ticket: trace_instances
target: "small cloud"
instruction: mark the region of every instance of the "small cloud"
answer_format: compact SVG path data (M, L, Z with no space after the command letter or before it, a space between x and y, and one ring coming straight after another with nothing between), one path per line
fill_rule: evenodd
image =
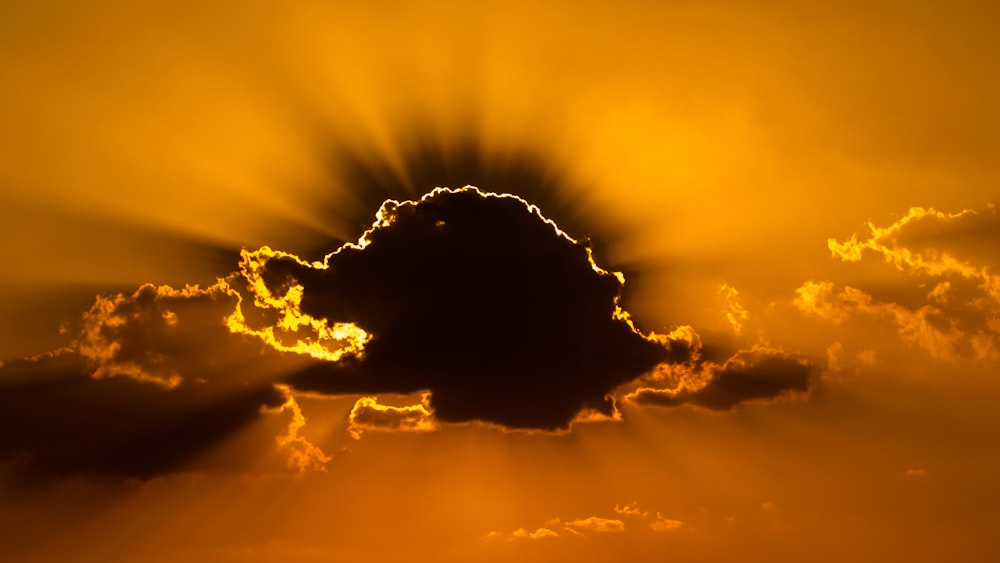
M637 502L634 501L628 504L624 505L615 504L614 512L621 515L641 518L645 518L649 516L649 511L640 510Z
M858 351L856 355L857 360L863 365L869 366L877 364L877 354L876 350L872 349Z
M908 468L904 473L905 476L909 478L914 478L919 479L928 477L928 472L921 468Z
M739 292L732 286L727 283L723 283L720 289L720 293L725 303L725 312L727 320L733 329L734 333L738 335L742 332L743 324L749 317L749 313L742 304L739 298Z
M760 506L760 511L764 514L774 514L778 512L778 507L771 501L764 501Z
M850 317L850 313L842 308L831 302L831 296L835 288L835 283L828 281L821 281L809 280L802 284L796 291L796 296L793 300L793 304L801 311L808 315L821 318L834 323L839 324Z
M514 531L511 535L511 539L519 539L536 540L559 537L559 534L549 528L541 527L533 531L529 531L524 528L520 528Z
M683 521L672 519L663 518L658 515L657 519L649 523L648 527L655 532L671 532L680 530L686 527L686 525Z
M639 404L651 404L665 406L678 406L687 404L717 411L731 410L741 403L751 401L767 401L803 394L809 391L811 367L807 361L789 355L780 350L759 344L750 349L740 351L721 364L711 362L679 364L660 366L658 372L642 381L641 386L625 397Z
M421 403L412 405L396 406L379 404L377 397L363 397L357 400L348 417L349 425L349 434L358 440L365 431L396 432L425 432L437 429L432 410L429 405L429 394L423 393Z
M604 533L613 533L622 532L626 529L623 521L616 519L612 519L594 516L585 518L573 520L565 523L565 527L571 529L583 532Z

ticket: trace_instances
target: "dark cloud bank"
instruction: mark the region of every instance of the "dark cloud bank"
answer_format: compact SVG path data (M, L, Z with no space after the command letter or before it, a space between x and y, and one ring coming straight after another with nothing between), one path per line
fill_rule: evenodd
M567 428L582 409L614 413L614 389L639 378L661 363L697 367L699 352L689 339L646 335L634 328L618 307L623 282L594 265L587 246L570 238L520 198L468 189L436 191L415 202L387 202L360 245L346 245L327 257L325 269L284 257L258 257L264 281L274 295L302 286L301 311L329 322L352 322L373 335L362 354L331 363L295 356L299 371L262 373L262 359L288 357L247 336L229 333L223 321L237 300L236 293L219 289L159 292L147 285L131 295L99 299L72 346L62 352L0 366L0 461L61 473L93 472L145 476L187 467L199 454L261 418L263 409L282 405L283 397L273 384L287 384L297 391L360 395L430 391L429 404L438 422L482 421L510 428L553 430ZM666 394L645 388L638 402L728 408L746 399L763 399L807 387L808 367L784 355L760 354L717 368L706 386ZM239 286L245 307L252 302L249 286L233 273L225 289Z
M148 284L130 295L100 296L90 310L83 314L79 329L70 347L34 358L8 362L0 368L0 464L57 474L98 473L144 477L186 468L188 463L212 446L259 419L262 407L277 408L285 399L257 366L263 361L277 359L278 353L230 334L221 321L235 300L217 293L164 295Z
M622 284L615 275L594 268L587 247L564 235L517 197L487 195L471 190L438 191L416 203L386 204L381 212L389 225L370 231L365 248L346 247L328 258L328 269L312 269L287 260L268 262L265 274L276 288L300 284L304 287L303 312L335 322L353 322L374 335L362 359L312 367L289 380L298 389L331 393L406 393L430 389L430 404L439 420L450 422L481 420L515 428L564 429L583 407L611 414L614 405L608 396L616 386L635 378L671 356L671 348L645 338L615 314Z

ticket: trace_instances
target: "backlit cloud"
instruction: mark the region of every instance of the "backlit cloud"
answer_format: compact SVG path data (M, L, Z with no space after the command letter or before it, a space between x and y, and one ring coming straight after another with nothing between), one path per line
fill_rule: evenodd
M565 527L583 533L587 532L594 533L613 533L622 532L626 529L623 520L617 519L592 516L590 517L577 519L563 523Z
M424 394L420 404L397 406L380 404L377 397L363 397L357 400L348 416L349 426L349 433L356 439L360 438L363 433L369 431L389 431L424 432L433 430L437 428L429 402L429 394Z
M981 210L966 210L950 213L919 207L912 208L898 220L884 227L868 223L868 237L853 236L842 242L830 238L827 245L834 257L847 262L862 262L866 256L881 257L897 275L893 283L870 288L841 285L829 280L809 280L797 289L793 304L806 315L854 328L856 323L879 321L893 327L900 341L907 346L921 348L933 358L951 362L966 360L1000 360L1000 275L996 274L1000 263L995 250L1000 240L1000 221L993 205Z
M690 362L659 365L656 370L640 380L638 387L625 397L633 403L666 406L692 405L715 411L727 411L747 401L766 401L803 395L811 389L812 365L806 360L765 345L757 345L745 350L739 351L723 362L703 361L697 356Z
M843 242L829 238L828 246L833 256L849 262L860 262L867 250L879 255L899 270L933 276L955 275L978 281L984 291L994 300L1000 300L1000 277L990 269L998 265L996 255L992 250L998 241L997 228L1000 224L994 206L990 205L984 211L966 210L950 213L919 207L910 208L905 215L887 227L880 227L868 222L870 234L867 239L860 239L855 235Z
M359 243L343 246L317 265L281 255L261 255L254 269L266 285L258 292L281 296L299 290L302 315L357 327L372 336L358 355L310 367L287 380L295 389L333 394L411 393L430 391L428 406L442 422L482 421L514 428L565 429L581 410L590 409L611 417L614 412L613 390L667 360L687 358L687 343L638 331L618 302L624 279L595 265L589 246L573 239L521 198L466 189L437 189L417 201L387 201Z
M21 459L31 470L62 474L101 473L146 477L169 471L185 469L195 457L259 419L262 407L278 407L284 402L281 394L270 384L219 380L185 381L169 388L157 382L126 376L94 378L92 367L87 360L70 351L40 358L7 362L0 372L0 460Z
M648 524L648 527L655 532L673 532L684 529L687 525L683 521L674 519L664 518L658 515L657 519L654 520Z
M552 518L545 522L543 526L534 528L521 527L509 533L494 530L479 538L483 541L503 540L509 543L518 540L534 540L558 538L567 539L584 539L606 534L622 534L675 532L689 527L684 521L668 518L658 511L653 514L647 510L641 510L636 502L623 505L619 504L614 507L614 515L595 515L570 519Z
M722 363L703 360L701 338L686 324L662 334L640 331L620 303L625 277L599 267L588 243L575 240L522 198L468 188L435 190L414 201L385 201L365 234L315 261L266 247L242 251L237 269L206 286L142 285L132 293L102 294L68 331L72 341L59 352L2 366L2 421L10 428L25 426L33 431L5 434L0 451L6 460L26 453L38 467L67 472L90 471L146 476L182 467L200 452L269 416L289 421L273 433L275 443L296 470L322 470L331 457L303 436L307 419L296 398L305 394L358 397L346 418L349 435L357 438L370 431L429 431L443 424L477 421L505 429L564 431L574 422L621 419L616 403L626 391L635 403L667 405L691 404L722 411L748 400L767 400L809 390L809 367L804 361L763 345L739 352ZM736 332L747 316L733 288L723 285L729 318ZM599 518L566 522L563 532L583 533L614 524ZM56 417L30 405L66 400L71 392L77 400ZM422 395L415 404L385 403L378 395ZM87 435L87 440L66 441L76 429ZM124 423L112 427L98 411Z
M93 306L81 316L69 346L54 352L0 366L0 426L0 460L20 456L35 470L59 473L103 473L148 477L167 471L187 469L198 455L264 419L296 467L314 466L323 457L297 434L305 420L284 387L277 385L281 372L301 363L258 340L233 333L233 323L225 323L242 299L235 289L239 284L235 275L204 288L189 286L182 289L145 284L133 292L97 296ZM278 430L285 417L292 417L287 430Z

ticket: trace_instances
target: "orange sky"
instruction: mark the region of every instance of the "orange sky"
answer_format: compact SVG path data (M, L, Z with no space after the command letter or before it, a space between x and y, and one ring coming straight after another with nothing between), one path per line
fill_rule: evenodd
M1000 439L1000 283L998 198L1000 139L997 8L987 1L915 5L909 2L711 3L475 2L113 3L7 2L0 8L0 293L0 421L0 559L22 561L328 561L348 558L431 561L718 561L983 561L998 558ZM666 370L716 387L669 389L654 374L616 389L620 420L581 422L557 435L437 420L418 394L380 394L378 403L357 402L359 395L328 396L290 376L330 359L268 349L263 326L276 325L291 301L250 309L253 281L238 274L254 261L239 252L265 246L300 257L299 274L371 225L382 198L416 199L442 181L519 194L573 238L591 237L596 265L626 273L623 305L646 336L688 326L702 343L701 357ZM744 383L769 359L809 367L808 391L787 386L755 397ZM239 294L247 313L243 329L225 328ZM107 410L133 388L139 402ZM46 454L64 463L54 472L43 466ZM87 377L58 388L81 368ZM106 454L129 460L108 466ZM56 447L35 437L59 436Z

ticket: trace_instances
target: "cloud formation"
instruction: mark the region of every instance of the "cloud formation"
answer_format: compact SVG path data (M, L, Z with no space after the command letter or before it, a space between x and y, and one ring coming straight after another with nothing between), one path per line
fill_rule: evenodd
M512 428L565 429L581 410L592 409L609 416L613 414L612 390L666 361L687 359L685 343L641 333L618 304L624 279L595 265L588 246L571 238L521 198L469 189L437 189L417 201L384 203L374 224L357 245L347 245L328 255L322 264L311 264L284 256L264 256L257 267L270 295L282 295L301 288L301 312L312 317L357 326L372 336L359 355L311 367L288 380L295 389L333 394L430 392L429 405L438 420L446 422L484 421Z
M666 334L643 333L620 304L625 277L597 266L589 245L571 237L522 198L470 188L434 190L416 201L386 201L357 243L346 243L317 262L266 247L242 251L238 269L207 286L142 285L132 293L100 295L70 331L73 340L59 352L0 365L0 424L0 460L31 459L31 467L63 473L98 472L142 476L183 468L201 452L270 415L287 419L271 436L297 470L322 470L330 457L302 435L307 420L295 398L304 394L359 396L347 417L349 433L356 438L369 431L429 431L444 423L481 422L508 429L560 431L581 420L619 420L616 402L625 390L636 403L668 405L692 404L715 410L728 410L743 401L769 399L808 389L807 364L766 346L740 352L721 363L703 360L701 340L691 327L681 326ZM735 330L746 316L734 289L724 285ZM422 395L419 404L396 405L380 402L377 395ZM594 522L563 526L579 533Z
M808 280L797 289L793 304L806 315L853 328L859 323L877 320L892 326L901 342L906 346L920 348L933 358L950 362L969 360L1000 360L1000 260L995 252L1000 240L1000 218L991 204L982 209L949 213L915 206L896 221L883 227L868 223L868 237L853 236L846 241L828 240L828 246L833 257L848 262L863 262L866 256L880 257L899 275L893 283L870 288L841 285L829 280Z
M626 395L625 399L636 404L672 407L690 405L714 411L728 411L745 402L773 400L804 395L811 389L813 368L809 361L765 344L760 344L736 352L723 362L704 360L701 355L702 345L694 331L687 329L681 332L686 333L693 353L687 362L660 363L656 369L638 380L633 390Z
M353 438L359 439L364 432L372 431L407 432L423 432L435 430L437 426L429 402L429 394L425 393L422 397L422 401L418 404L398 406L380 404L377 397L363 397L357 400L348 416L349 432Z
M145 284L130 294L101 295L82 315L69 345L55 352L9 362L0 367L0 460L18 459L31 471L61 474L98 473L148 478L164 472L189 469L196 457L268 415L277 426L268 430L286 438L278 444L294 458L305 445L294 427L301 414L283 390L275 384L283 366L287 369L288 359L263 342L236 335L226 321L240 301L234 277L205 288L191 286L181 289ZM284 433L278 428L287 415L293 419Z
M674 532L688 528L687 524L681 520L671 519L658 512L653 515L647 510L641 510L636 502L623 505L615 505L614 510L615 515L603 516L595 515L570 519L552 518L545 522L543 526L532 529L521 527L508 534L494 530L481 537L481 541L494 541L504 539L507 543L519 540L548 540L558 538L564 539L569 538L583 539L604 534L620 534L630 531L655 532Z
M269 384L231 385L224 381L182 382L170 388L160 384L127 376L94 379L92 368L84 358L68 352L42 358L9 362L0 371L0 460L15 460L34 471L62 474L95 473L148 477L167 471L184 469L190 460L258 419L262 406L278 407L283 402L280 394Z

